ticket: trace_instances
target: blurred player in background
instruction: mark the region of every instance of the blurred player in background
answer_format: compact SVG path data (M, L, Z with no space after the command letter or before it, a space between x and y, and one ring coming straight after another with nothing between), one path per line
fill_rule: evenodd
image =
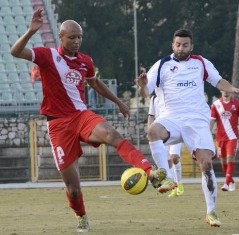
M147 73L142 73L136 81L139 87L139 94L144 97L149 96L156 88L160 93L160 102L163 102L160 106L160 117L152 124L148 130L148 136L151 152L154 158L158 158L158 164L167 171L167 177L161 187L168 191L173 190L176 184L174 181L168 166L168 152L165 146L183 142L196 159L202 175L202 187L207 207L206 222L212 226L220 226L221 224L216 214L217 183L212 164L212 159L215 154L215 147L210 129L210 109L205 100L204 89L204 80L221 90L239 94L239 89L234 87L227 81L221 77L211 62L204 58L198 55L191 55L194 46L192 33L186 29L180 29L174 32L172 46L173 53L157 61L150 69Z
M222 94L221 98L213 102L211 109L211 118L210 125L212 132L216 123L216 133L215 137L217 146L218 155L220 159L221 165L222 170L225 176L225 180L223 186L221 187L222 191L233 191L237 188L233 178L235 171L235 165L236 167L235 159L238 147L238 129L239 107L239 101L233 98L231 94L227 92L222 91L221 94Z
M182 143L178 143L178 144L168 146L169 150L169 154L168 155L169 157L168 161L170 169L174 179L177 184L177 188L173 189L169 195L167 196L170 197L179 196L183 195L184 191L184 188L182 182L182 168L180 159L181 155ZM148 128L153 123L156 118L160 116L160 98L155 94L150 98L150 103L148 115ZM154 160L157 166L157 167L161 167L158 164L158 158L155 158Z
M82 155L81 141L96 147L103 143L108 144L114 147L121 158L129 164L143 169L147 174L152 183L159 185L165 177L165 171L157 170L153 171L151 166L147 159L145 159L141 151L137 150L129 141L125 139L102 117L87 109L85 102L85 81L101 95L118 105L119 110L125 117L129 116L129 111L127 106L117 97L108 88L101 80L96 78L95 74L94 65L91 57L85 54L78 52L82 42L83 32L81 26L76 22L72 20L67 20L62 23L60 27L59 37L61 44L58 48L37 47L32 49L26 48L27 43L43 24L43 9L40 8L34 11L28 30L15 42L11 49L11 54L16 57L25 59L38 65L40 70L43 90L43 98L40 113L47 117L48 132L56 165L67 188L66 194L69 205L73 210L78 220L77 232L89 232L89 225L86 213L84 200L80 185L80 178L78 158Z

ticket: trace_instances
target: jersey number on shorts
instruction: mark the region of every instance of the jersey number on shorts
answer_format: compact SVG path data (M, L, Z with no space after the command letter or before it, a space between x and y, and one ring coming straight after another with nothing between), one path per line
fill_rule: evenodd
M64 162L63 158L64 156L65 155L63 150L61 146L59 146L56 148L58 161L59 164L63 164Z

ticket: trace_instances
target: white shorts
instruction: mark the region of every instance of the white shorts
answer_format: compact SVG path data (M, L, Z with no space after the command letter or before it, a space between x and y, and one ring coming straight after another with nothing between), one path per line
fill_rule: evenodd
M177 143L179 144L170 145L169 148L169 153L170 155L174 154L179 156L180 158L181 156L182 143Z
M159 123L165 127L170 133L170 137L169 138L165 143L165 145L171 145L183 142L191 153L192 153L198 149L206 149L211 150L213 155L215 155L215 147L210 129L209 122L206 121L201 119L190 119L185 121L173 119L165 118L158 118L153 122L155 123Z

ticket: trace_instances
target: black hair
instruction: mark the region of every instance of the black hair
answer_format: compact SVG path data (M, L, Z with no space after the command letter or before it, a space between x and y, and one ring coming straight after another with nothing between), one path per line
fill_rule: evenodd
M193 41L193 35L191 31L186 29L180 29L176 30L174 34L174 38L177 37L188 37L192 40L190 41Z

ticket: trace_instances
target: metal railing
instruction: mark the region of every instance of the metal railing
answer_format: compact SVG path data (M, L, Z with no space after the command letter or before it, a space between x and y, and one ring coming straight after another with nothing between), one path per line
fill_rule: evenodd
M0 82L0 113L12 113L17 114L26 112L29 113L34 113L38 112L42 101L41 99L42 95L42 91L36 88L37 83L41 83L39 81L34 83L29 80L29 82L15 82L11 81L7 82ZM87 106L91 109L97 112L106 114L111 113L111 111L116 109L116 105L109 100L101 96L93 90L91 91L87 85L85 88L86 100ZM102 80L117 97L117 83L116 79L102 79ZM27 92L32 92L32 99L26 96Z

